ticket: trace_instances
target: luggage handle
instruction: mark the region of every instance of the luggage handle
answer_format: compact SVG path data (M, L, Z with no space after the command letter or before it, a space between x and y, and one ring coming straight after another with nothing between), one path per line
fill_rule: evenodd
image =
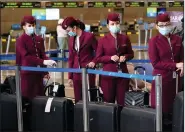
M53 96L55 96L58 90L59 85L56 85L56 72L54 72L54 83L53 92ZM54 68L56 68L56 65L53 65Z
M88 98L89 98L89 102L91 102L91 94L90 94L91 88L90 89L89 74L87 74L87 88L88 88ZM99 91L98 92L99 88L93 88L93 89L96 89L97 92L97 95L98 97L97 97L98 102L100 102L100 100L99 99L101 98L99 94ZM88 65L86 65L86 69L91 69L88 67ZM91 68L92 69L92 68Z
M140 66L136 66L134 69L135 74L137 74L137 69L142 69L144 71L144 75L146 75L146 69L144 67ZM135 81L136 87L135 85L136 88L136 92L138 89L137 79L135 79ZM145 84L145 90L143 91L147 91L146 84L146 79L144 80Z
M178 72L176 72L176 95L178 92Z

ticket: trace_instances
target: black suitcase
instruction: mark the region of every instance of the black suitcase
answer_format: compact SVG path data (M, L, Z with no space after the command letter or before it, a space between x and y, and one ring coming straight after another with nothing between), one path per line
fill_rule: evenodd
M1 132L8 132L13 131L11 132L18 131L18 123L17 110L17 106L16 95L9 94L5 93L1 93L3 94L0 94L0 100L1 108L0 112L1 116L0 115L1 121ZM29 123L30 117L29 119L30 113L30 105L26 99L22 99L23 105L22 104L23 112L23 127L24 131L28 131L29 129Z
M115 132L119 131L119 118L121 110L121 107L117 106L119 105L108 103L102 103L90 102L89 105L89 120L90 118L89 124L90 128L90 132ZM74 123L75 132L83 132L83 104L82 102L78 102L75 106Z
M17 106L16 97L15 95L5 94L7 93L3 93L0 95L1 113L1 117L0 115L1 122L0 120L1 125L1 129L0 131L3 132L18 131L18 127L17 112Z
M149 104L149 94L146 89L146 79L145 82L145 91L138 90L137 87L137 79L136 82L136 87L135 89L137 90L129 90L129 91L125 93L125 104L126 106L130 105L137 106L144 106L144 105L148 106ZM144 67L140 66L136 66L134 69L136 75L137 68L138 69L143 69L144 73L144 75L146 74L145 69Z
M32 103L31 127L31 131L50 132L69 132L73 131L74 119L74 105L72 101L65 98L58 98L56 97L51 101L52 98L48 97L37 97L33 99ZM50 100L51 102L51 107L49 107L46 105L49 101ZM50 111L45 112L46 108L47 107L48 107Z
M130 106L126 106L128 107L124 107L121 112L121 122L120 120L121 131L119 132L156 132L156 111L153 109L144 107Z
M181 92L177 94L175 100L174 99L173 110L173 115L172 120L173 118L172 123L172 132L184 132L184 92Z

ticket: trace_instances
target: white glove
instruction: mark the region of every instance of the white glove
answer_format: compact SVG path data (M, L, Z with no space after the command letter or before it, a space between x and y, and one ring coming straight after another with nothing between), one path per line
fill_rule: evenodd
M43 64L48 66L52 66L56 65L56 62L52 60L44 60Z

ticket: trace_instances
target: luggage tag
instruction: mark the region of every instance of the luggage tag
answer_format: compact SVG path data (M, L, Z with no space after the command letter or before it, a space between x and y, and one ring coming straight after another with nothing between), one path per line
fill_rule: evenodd
M173 78L177 78L175 77L177 76L175 71L173 71Z
M45 112L48 113L49 113L51 109L51 105L53 100L53 98L48 98L45 108Z

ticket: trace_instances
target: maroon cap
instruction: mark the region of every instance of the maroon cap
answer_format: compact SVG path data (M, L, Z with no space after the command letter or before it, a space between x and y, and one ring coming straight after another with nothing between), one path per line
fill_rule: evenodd
M81 30L85 30L85 24L81 21L79 19L75 20L77 21Z
M158 15L156 21L157 22L169 22L170 20L170 18L168 14L166 13L162 13Z
M62 27L65 31L66 30L68 26L69 26L73 23L77 21L72 17L67 17L67 19L66 17L62 23Z
M114 21L120 21L120 17L119 14L115 13L112 13L108 14L107 20Z
M23 26L27 23L32 24L36 24L36 20L35 17L31 16L24 16L21 22L21 26Z

